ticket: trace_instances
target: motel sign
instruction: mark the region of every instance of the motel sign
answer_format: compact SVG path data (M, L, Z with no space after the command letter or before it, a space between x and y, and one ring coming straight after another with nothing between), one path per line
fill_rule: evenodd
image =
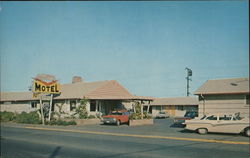
M56 80L54 80L50 82L46 82L39 79L35 78L33 82L33 92L36 93L41 93L56 94L60 93L60 84L58 84Z
M34 79L32 85L32 90L34 99L35 98L39 96L40 96L40 100L41 112L42 123L45 124L45 119L44 112L46 112L46 110L44 110L44 105L42 102L42 97L49 95L50 95L49 115L48 121L50 121L51 117L52 103L53 95L56 94L60 94L60 84L57 83L57 81L54 76L46 74L38 74L36 78L32 78ZM50 82L45 82L48 81ZM47 81L44 81L45 80Z

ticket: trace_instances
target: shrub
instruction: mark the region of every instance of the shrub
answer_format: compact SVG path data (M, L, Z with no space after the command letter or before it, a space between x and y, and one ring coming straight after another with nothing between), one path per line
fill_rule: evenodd
M140 102L136 101L135 100L135 104L132 105L134 110L134 114L133 112L129 117L129 119L134 120L141 119L145 118L145 117L144 113L142 117L141 109L141 105L142 106Z
M52 125L60 125L65 126L72 125L76 125L76 122L74 121L67 121L69 122L61 120L60 119L58 120L53 120L47 123L47 124Z
M141 113L134 113L130 115L129 118L131 120L136 120L141 119ZM143 113L143 118L146 119L152 119L152 116L148 115L147 113Z
M80 99L80 104L76 109L76 114L78 114L80 119L87 119L88 117L88 113L86 107L86 106L88 102L89 101L85 98L81 100Z
M134 113L130 114L129 119L131 120L146 119L151 119L152 117L145 112L143 113L141 113L141 106L142 106L140 102L136 101L135 104L131 105L133 106L133 109Z
M134 120L141 119L141 114L139 113L132 113L129 117L130 120Z
M93 115L89 115L88 118L88 119L92 119L97 118Z
M28 113L24 112L20 113L22 114L17 114L15 120L17 123L21 123L34 124L41 124L41 121L37 112L35 111L33 112Z
M67 114L62 110L63 106L63 103L59 104L58 102L57 104L55 104L58 109L58 112L52 112L51 117L52 118L56 117L55 116L60 119L61 119L62 115Z
M152 116L148 115L145 111L143 114L144 114L144 118L147 119L152 119Z
M3 122L11 121L15 119L15 114L13 112L9 112L5 111L4 112L0 112L0 121Z
M76 125L78 124L74 121L70 121L69 120L68 125Z

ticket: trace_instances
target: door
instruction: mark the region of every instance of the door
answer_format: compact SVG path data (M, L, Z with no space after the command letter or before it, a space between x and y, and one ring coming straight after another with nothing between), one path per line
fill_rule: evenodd
M216 132L225 133L240 133L240 132L242 129L240 122L233 117L234 116L227 114L223 114L225 115L220 115L218 120L214 127L214 131Z
M209 132L215 132L216 130L216 126L218 122L218 116L216 115L212 115L208 117L207 116L206 120L202 126L205 128L207 128Z

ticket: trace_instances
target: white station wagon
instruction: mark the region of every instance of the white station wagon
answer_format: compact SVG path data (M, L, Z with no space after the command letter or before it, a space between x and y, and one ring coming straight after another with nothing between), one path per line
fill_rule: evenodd
M246 118L240 117L240 113L231 114L225 113L223 113L218 114L212 114L205 116L204 116L201 118L197 118L190 120L186 120L184 124L186 124L185 130L186 129L196 131L200 134L205 134L208 132L227 133L243 133L247 136L249 137L250 135L250 127L249 118Z

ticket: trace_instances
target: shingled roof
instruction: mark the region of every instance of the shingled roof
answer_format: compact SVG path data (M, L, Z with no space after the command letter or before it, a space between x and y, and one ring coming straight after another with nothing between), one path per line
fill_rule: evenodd
M38 100L32 97L33 96L32 92L1 92L1 96L0 100L3 101L19 101L34 100Z
M198 98L196 97L176 97L174 98L155 98L155 100L154 101L149 104L153 106L160 105L198 105Z
M129 99L133 98L133 95L131 94L122 86L116 81L115 80L111 80L111 81L104 82L104 83L88 92L83 95L82 96L92 99Z
M233 78L231 79L223 79L209 80L207 81L200 87L193 93L197 95L200 94L249 94L249 78Z
M134 96L131 94L122 86L116 81L115 80L111 80L109 81L88 82L80 82L68 84L65 84L61 85L61 95L57 97L54 98L57 99L80 99L84 97L86 97L89 99L107 99L112 100L130 99L134 99ZM1 96L0 100L3 101L7 101L36 100L35 98L32 98L32 92L1 92Z

